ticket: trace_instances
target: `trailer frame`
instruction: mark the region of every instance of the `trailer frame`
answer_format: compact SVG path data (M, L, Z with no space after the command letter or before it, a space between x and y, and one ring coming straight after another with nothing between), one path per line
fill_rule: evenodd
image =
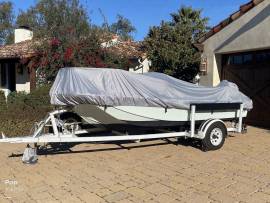
M74 126L79 124L75 123L68 124L73 128L72 132L67 132L63 130L61 132L59 127L63 127L60 120L56 116L69 111L64 109L52 111L45 118L45 119L35 124L35 128L34 132L32 136L20 137L16 137L8 138L2 133L0 143L41 143L57 143L80 142L100 142L113 141L136 140L158 139L162 138L183 137L200 139L204 139L207 131L210 126L214 123L218 122L225 123L220 119L206 119L198 130L195 126L196 118L195 120L196 110L206 110L221 109L220 105L210 104L190 104L190 128L183 131L177 131L167 132L148 134L141 134L135 135L123 134L108 136L99 136L79 137L80 134L90 133L91 129L76 130ZM231 108L236 110L236 113L239 109L238 125L230 128L226 128L226 132L236 132L241 133L243 129L243 103L234 103L232 104L223 104L224 108ZM44 127L52 126L53 132L51 133L43 133Z

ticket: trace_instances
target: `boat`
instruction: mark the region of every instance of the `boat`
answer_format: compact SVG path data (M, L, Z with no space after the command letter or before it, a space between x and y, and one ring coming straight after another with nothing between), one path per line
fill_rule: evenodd
M49 113L45 118L35 125L35 129L32 135L25 137L8 138L3 133L0 142L19 143L41 143L51 143L98 142L112 141L154 139L175 137L179 138L183 137L201 140L204 151L220 149L222 147L229 132L241 133L245 131L243 120L252 108L252 100L243 94L234 83L223 81L216 87L205 87L182 81L162 73L154 73L138 74L118 69L83 67L60 68L50 92L51 103L57 109ZM90 134L94 132L98 132L100 129L110 131L108 135ZM225 121L232 121L232 126L228 127Z
M213 119L234 120L239 114L239 110L235 113L235 106L233 109L232 103L244 104L242 116L246 117L248 112L252 107L252 101L240 92L235 84L225 81L221 82L219 86L212 88L200 86L179 80L161 73L157 73L137 74L122 70L116 69L76 68L65 68L60 70L53 86L50 92L51 99L51 103L57 106L71 106L74 113L78 115L86 122L95 125L102 125L112 129L117 129L121 128L125 129L138 128L142 128L180 126L186 125L190 120L190 105L193 104L208 106L206 110L197 111L196 116L197 123L203 122L204 120Z

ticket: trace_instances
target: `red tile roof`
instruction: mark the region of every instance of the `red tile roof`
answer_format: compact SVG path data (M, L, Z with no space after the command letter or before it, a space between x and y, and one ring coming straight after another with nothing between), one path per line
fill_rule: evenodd
M16 43L9 45L0 46L0 59L4 59L19 58L19 59L23 58L27 58L33 56L34 52L34 49L32 45L34 43L30 40L29 40L21 42L17 43Z
M144 54L143 49L142 43L141 42L127 41L121 41L119 40L116 44L109 47L105 48L104 49L109 52L115 53L115 54L120 56L121 57L136 58L140 57Z
M25 41L9 45L0 46L0 59L8 59L17 58L21 59L24 58L28 58L34 55L35 51L33 45L33 41L29 40L28 40L26 41ZM121 57L136 58L140 57L143 53L142 48L142 43L138 42L130 41L123 41L119 40L117 43L109 47L105 48L104 49L109 52L115 53Z
M265 0L253 0L249 2L241 6L240 5L240 9L232 14L226 19L221 22L217 25L215 26L208 32L198 39L198 43L202 43L209 38L220 31L228 25L239 18L253 8L260 3L264 1Z

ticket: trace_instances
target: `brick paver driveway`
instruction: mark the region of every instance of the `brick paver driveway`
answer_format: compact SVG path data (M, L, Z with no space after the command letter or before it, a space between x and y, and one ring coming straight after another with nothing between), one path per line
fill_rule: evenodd
M37 164L33 165L25 165L21 163L19 154L23 151L24 145L1 144L0 157L0 202L105 202L165 202L270 202L270 131L249 127L249 133L242 135L233 135L226 140L224 147L220 151L204 152L197 148L183 143L178 145L174 142L169 142L165 140L159 140L137 143L128 143L119 145L113 144L83 144L73 147L71 152L60 152L56 154L41 155ZM8 157L12 152L16 154L12 157Z

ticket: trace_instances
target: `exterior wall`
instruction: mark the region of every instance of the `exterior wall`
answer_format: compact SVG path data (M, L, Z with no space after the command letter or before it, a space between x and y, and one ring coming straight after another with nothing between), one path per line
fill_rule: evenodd
M36 89L36 79L37 71L36 70L32 68L31 70L30 68L30 76L29 74L30 80L30 91L34 91L32 90Z
M213 69L213 80L212 85L215 86L219 84L221 79L221 76L222 72L221 74L222 64L222 55L220 54L215 54L214 56L213 67L216 67L214 68Z
M151 61L146 58L142 61L139 61L139 65L133 68L129 68L130 73L131 72L140 73L144 73L149 72L151 64Z
M22 67L22 71L20 74L18 71L18 66L15 70L15 74L16 82L15 87L17 92L22 91L27 92L25 93L30 93L30 77L28 71L26 67ZM4 91L6 97L11 91L8 85L10 79L8 75L8 62L4 62L6 63L1 63L1 66L4 66L6 69L6 76L5 74L6 80L6 85L2 86L0 86L0 90L3 91ZM1 83L1 72L0 70L0 85Z
M213 86L217 85L220 81L221 75L221 55L227 53L232 53L262 49L270 48L270 34L269 30L270 24L270 0L265 0L249 11L238 19L233 22L211 37L204 42L204 50L203 55L207 57L207 74L201 77L200 84L209 86Z
M23 67L22 69L22 73L18 73L18 71L16 71L16 90L17 92L22 91L27 92L25 93L30 93L30 79L28 71L26 67Z
M213 82L212 77L213 79L213 73L214 67L213 69L215 59L215 55L210 52L206 52L206 51L202 54L205 56L202 56L207 58L207 71L205 75L201 75L199 85L200 83L200 85L211 86Z

